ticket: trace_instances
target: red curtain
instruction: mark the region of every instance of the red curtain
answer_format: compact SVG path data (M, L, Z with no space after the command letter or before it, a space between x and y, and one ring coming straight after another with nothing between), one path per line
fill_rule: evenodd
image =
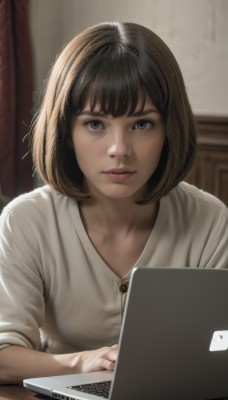
M31 154L29 151L29 143L28 134L31 121L33 81L32 72L32 50L31 46L28 13L28 0L0 0L0 191L6 198L10 199L32 188L32 163Z

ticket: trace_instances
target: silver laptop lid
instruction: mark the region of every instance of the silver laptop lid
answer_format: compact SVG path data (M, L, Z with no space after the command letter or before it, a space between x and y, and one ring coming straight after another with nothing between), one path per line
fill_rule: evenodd
M116 400L121 398L134 400L138 399L149 400L153 398L157 400L170 398L175 400L194 399L209 399L223 397L228 395L228 359L226 330L228 333L228 270L204 269L158 268L160 269L140 268L134 270L129 289L129 295L127 299L122 330L120 339L121 349L117 364L111 399Z

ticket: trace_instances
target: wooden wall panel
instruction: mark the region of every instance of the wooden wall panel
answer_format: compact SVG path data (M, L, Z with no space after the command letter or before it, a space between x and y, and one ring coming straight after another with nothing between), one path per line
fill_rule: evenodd
M194 184L198 187L213 194L218 197L228 206L228 117L196 116L197 128L197 150L196 159L192 169L186 179L190 183Z

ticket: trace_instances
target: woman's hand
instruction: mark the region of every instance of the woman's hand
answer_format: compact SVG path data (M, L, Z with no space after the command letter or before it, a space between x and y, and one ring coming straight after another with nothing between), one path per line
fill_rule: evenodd
M0 350L0 385L4 384L21 383L23 379L30 377L36 377L56 375L61 375L104 370L113 370L118 352L118 346L114 345L110 347L104 347L96 350L77 352L79 353L55 354L46 353L18 346L11 345Z
M115 362L117 358L118 350L118 345L114 345L110 347L105 347L95 350L85 351L78 353L77 354L77 370L78 370L83 373L87 372L91 372L103 370L113 370L115 365Z

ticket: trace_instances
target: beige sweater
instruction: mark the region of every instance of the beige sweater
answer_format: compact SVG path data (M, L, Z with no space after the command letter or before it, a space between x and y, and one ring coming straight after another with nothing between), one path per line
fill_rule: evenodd
M121 323L121 316L123 299L119 289L120 280L103 261L90 241L80 218L77 202L45 186L14 199L5 209L1 215L0 236L0 348L13 344L36 349L41 349L41 343L47 352L58 353L86 350L114 344L118 341ZM161 200L159 212L155 226L141 255L135 265L152 267L167 266L173 267L228 268L228 210L218 199L182 182L177 188ZM125 279L129 280L130 272Z

